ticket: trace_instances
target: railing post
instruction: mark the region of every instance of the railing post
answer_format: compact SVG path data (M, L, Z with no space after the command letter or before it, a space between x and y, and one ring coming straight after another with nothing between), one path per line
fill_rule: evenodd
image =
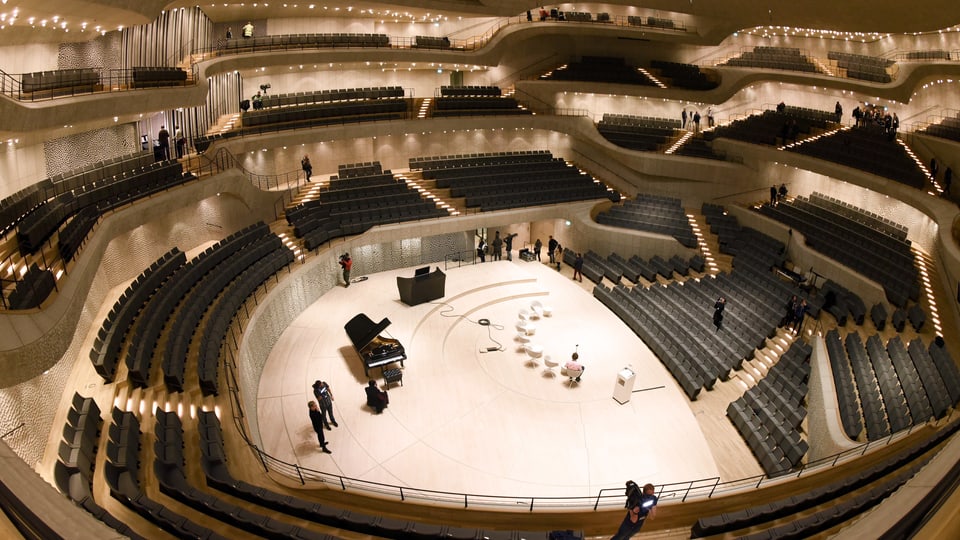
M305 481L301 471L301 469L299 465L295 465L295 469L297 472L298 477L301 483L301 485L305 485Z
M713 486L710 491L710 492L707 497L708 499L712 497L715 492L716 488L718 487L720 478L718 477L717 477Z

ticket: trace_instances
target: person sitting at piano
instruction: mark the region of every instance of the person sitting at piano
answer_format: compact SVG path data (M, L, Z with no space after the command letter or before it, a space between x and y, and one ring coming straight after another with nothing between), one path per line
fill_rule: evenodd
M375 380L370 380L367 387L365 388L367 399L367 405L375 409L377 414L381 414L384 408L386 408L389 402L389 398L387 393L379 389Z

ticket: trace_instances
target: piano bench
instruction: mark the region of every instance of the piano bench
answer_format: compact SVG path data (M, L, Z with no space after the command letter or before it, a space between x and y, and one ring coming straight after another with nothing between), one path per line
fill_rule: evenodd
M401 386L403 385L402 381L403 373L401 369L397 368L392 368L388 369L382 369L382 373L386 386L392 383L399 382Z

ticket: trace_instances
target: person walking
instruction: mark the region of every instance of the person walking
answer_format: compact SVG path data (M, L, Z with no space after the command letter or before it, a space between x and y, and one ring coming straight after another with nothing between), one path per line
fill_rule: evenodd
M345 285L345 287L349 287L350 283L350 275L352 267L352 260L350 257L349 253L344 253L340 258L339 263L342 269L343 278Z
M582 282L582 269L584 261L582 254L578 252L576 255L575 261L573 266L574 270L573 279Z
M301 167L305 174L306 182L310 182L312 174L312 165L308 156L304 155L301 161Z
M557 271L560 271L562 262L563 254L563 247L557 242L556 251L554 257L555 262Z
M715 310L713 317L713 322L718 332L721 329L723 317L723 312L725 308L725 299L722 295L721 297L719 297L714 306Z
M681 128L682 129L686 129L687 121L688 116L685 108L683 108L681 116L682 121Z
M551 234L548 241L548 250L549 262L554 265L555 262L555 253L558 245L558 243Z
M181 129L177 127L174 134L174 141L176 152L177 159L182 158L185 154L186 143L186 139Z
M642 493L632 498L628 497L627 508L627 513L616 533L611 540L628 540L640 531L646 519L654 519L656 515L656 506L659 498L655 495L655 487L649 483L644 485Z
M937 177L937 174L939 170L939 165L935 157L931 158L929 169L930 173L931 179L935 181Z
M331 430L331 424L335 427L339 427L335 419L333 412L333 404L334 398L329 385L325 381L317 380L312 386L314 394L316 398L321 412L324 425L327 430ZM329 416L329 422L327 418Z
M486 243L482 237L481 237L478 244L477 249L477 255L481 263L484 263L486 254L488 248Z
M242 38L247 39L252 38L254 33L254 25L249 20L242 28Z
M541 252L543 245L542 241L538 238L537 238L534 245L534 254L537 261L541 261Z
M170 133L166 130L165 126L162 125L158 134L158 145L164 160L170 160L170 151L169 147Z
M701 117L699 111L695 111L693 115L693 117L694 129L695 133L699 133L700 129L700 125Z
M776 185L771 185L770 190L770 204L771 206L775 206L777 202L778 198L778 193Z
M328 449L324 434L323 415L315 401L309 401L308 406L309 414L312 426L318 437L322 452L329 454L333 453Z

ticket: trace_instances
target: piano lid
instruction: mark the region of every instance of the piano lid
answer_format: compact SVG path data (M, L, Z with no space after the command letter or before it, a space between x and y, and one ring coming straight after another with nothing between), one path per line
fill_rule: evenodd
M378 323L374 323L367 315L360 313L347 322L344 327L352 343L357 351L360 351L376 338L380 333L388 327L391 323L388 318L384 318Z

